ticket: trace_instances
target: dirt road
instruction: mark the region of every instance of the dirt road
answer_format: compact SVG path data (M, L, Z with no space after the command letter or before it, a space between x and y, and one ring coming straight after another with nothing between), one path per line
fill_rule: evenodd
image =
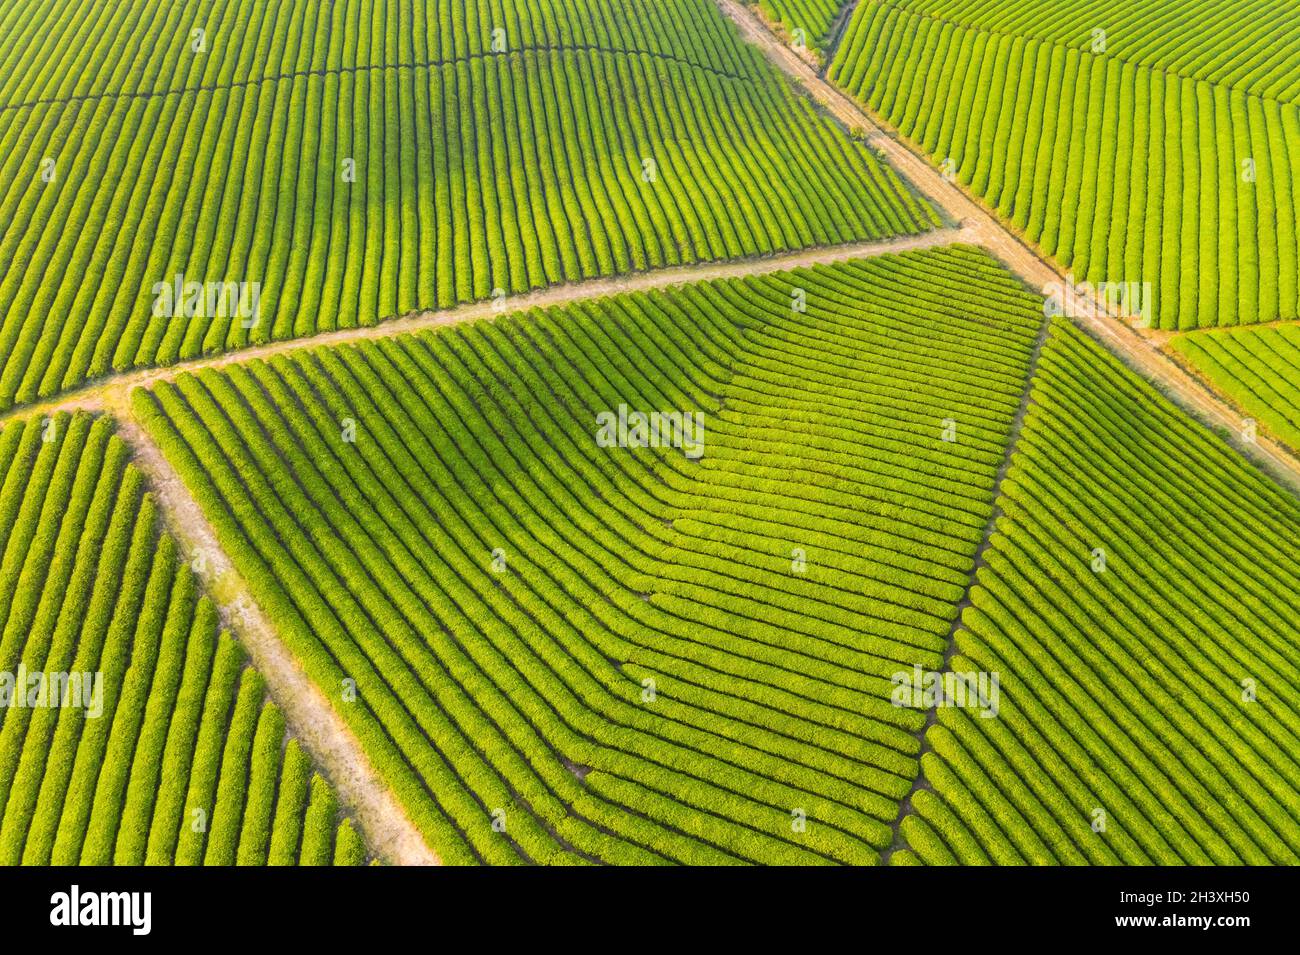
M355 818L371 850L385 863L407 865L432 865L440 863L363 752L358 741L316 685L307 676L250 595L246 585L219 546L216 533L170 463L124 407L112 406L103 409L114 413L117 433L132 450L134 463L144 473L164 515L165 522L185 554L204 559L192 562L227 626L245 646L295 736L324 769L339 796L340 802Z
M746 277L956 243L978 244L982 239L973 229L945 228L908 236L834 246L812 248L779 255L698 264L558 285L492 302L478 302L437 311L424 311L384 321L376 325L334 331L259 345L163 367L118 373L48 400L20 406L0 414L0 426L13 419L61 411L100 410L112 404L121 405L131 390L206 368L217 368L298 350L394 336L403 333L466 322L529 309L556 306L618 294L656 289L717 279Z

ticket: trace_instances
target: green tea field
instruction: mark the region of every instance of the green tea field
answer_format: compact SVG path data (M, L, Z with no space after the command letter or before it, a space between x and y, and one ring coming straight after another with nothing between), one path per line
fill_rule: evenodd
M14 0L0 4L0 871L24 866L0 908L23 920L212 941L276 920L303 946L411 935L438 945L447 926L536 931L569 913L574 943L683 933L697 906L715 923L830 925L838 912L876 937L932 899L986 915L1000 942L1133 927L1242 928L1291 897L1272 873L1300 864L1300 18L1283 0L253 0Z

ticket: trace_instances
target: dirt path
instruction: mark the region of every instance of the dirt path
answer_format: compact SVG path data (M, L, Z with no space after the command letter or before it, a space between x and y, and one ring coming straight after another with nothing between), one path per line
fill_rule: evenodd
M326 772L344 808L354 816L372 851L385 863L407 865L434 865L439 863L390 790L370 764L354 735L280 640L270 622L248 595L247 586L218 545L216 534L172 465L124 407L114 404L104 408L114 414L117 433L133 451L133 461L144 473L165 517L166 524L186 554L204 557L196 569L226 625L247 649L293 733Z
M979 203L901 141L847 95L821 77L738 0L714 0L738 27L744 39L762 49L768 58L849 129L865 129L868 144L883 153L887 161L910 185L934 204L948 221L958 224L966 240L984 246L1035 291L1065 282L1063 273L1032 250ZM1241 440L1243 416L1234 405L1187 371L1159 347L1168 338L1155 332L1140 332L1113 312L1106 302L1092 298L1096 318L1074 317L1076 323L1188 412L1210 426L1226 430L1235 446L1296 492L1300 492L1300 461L1276 442L1260 435L1251 443Z
M556 306L628 292L644 291L724 278L740 278L962 242L976 245L983 240L973 229L936 229L918 235L808 249L780 255L683 266L559 285L506 298L501 302L478 302L437 311L424 311L381 322L377 325L333 331L254 346L162 367L116 374L46 401L21 405L0 414L0 426L13 419L61 411L100 410L112 405L124 406L125 397L135 388L173 379L187 372L227 366L299 350L388 337L414 331L456 324L529 309Z

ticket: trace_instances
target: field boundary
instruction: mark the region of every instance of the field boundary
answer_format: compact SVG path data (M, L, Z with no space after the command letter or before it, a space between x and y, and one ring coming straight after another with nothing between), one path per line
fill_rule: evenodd
M823 52L824 59L819 74L824 77L832 64L835 55L859 6L864 2L871 2L871 0L848 0L832 25L826 48Z
M555 285L492 302L483 300L442 309L416 312L365 326L335 330L245 347L165 366L116 373L46 400L19 405L0 413L0 425L34 415L77 410L97 411L120 402L119 394L201 370L223 367L305 349L335 346L354 341L381 339L411 332L474 321L539 308L555 307L609 296L731 278L742 278L960 243L979 244L980 238L972 229L942 228L907 236L799 250L785 254L679 266Z
M110 100L148 100L204 92L230 91L303 78L379 73L395 70L429 70L465 63L498 58L512 59L530 54L564 53L568 52L651 57L707 72L718 77L738 82L751 82L753 78L666 52L635 48L606 47L595 44L554 44L526 46L501 52L483 51L446 59L419 61L404 61L304 69L223 82L152 90L108 90L56 97L44 97L0 105L0 113L47 106Z
M1098 59L1113 60L1124 65L1147 70L1181 82L1203 83L1210 87L1276 104L1282 107L1293 107L1297 105L1296 100L1287 100L1254 92L1239 85L1222 83L1144 62L1139 58L1113 54L1097 54L1087 49L1071 45L1067 40L1021 33L963 22L925 10L915 10L899 4L896 0L862 0L854 3L855 8L863 3L872 3L883 8L887 8L904 16L914 17L957 30L998 38L1038 43L1051 48L1077 52L1082 56L1091 56Z
M978 585L978 573L986 564L986 558L998 520L1003 516L1001 490L1016 453L1025 418L1032 403L1032 395L1040 358L1051 328L1051 318L1043 315L1026 367L1025 382L1009 431L1004 455L994 479L990 513L974 556L968 580L961 598L955 605L955 612L946 640L940 674L951 673L951 661L956 652L956 638L962 627L962 618L966 609L972 605L971 594ZM926 711L924 724L916 733L920 746L917 754L918 770L910 791L900 802L898 814L892 824L893 841L881 854L882 864L888 864L893 854L908 847L901 833L901 825L905 817L913 812L912 798L919 790L930 788L920 764L921 758L933 749L928 737L930 729L938 722L938 709L933 706Z

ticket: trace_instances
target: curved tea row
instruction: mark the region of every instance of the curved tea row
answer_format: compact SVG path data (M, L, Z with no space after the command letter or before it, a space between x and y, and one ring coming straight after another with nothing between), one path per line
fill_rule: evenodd
M1300 170L1300 110L1295 103L1298 40L1279 3L1227 0L1194 13L1149 2L1119 6L1090 0L1049 5L993 0L957 7L946 0L865 0L857 9L828 75L867 104L1079 281L1101 285L1111 302L1161 328L1192 329L1300 317L1300 198L1293 185Z

